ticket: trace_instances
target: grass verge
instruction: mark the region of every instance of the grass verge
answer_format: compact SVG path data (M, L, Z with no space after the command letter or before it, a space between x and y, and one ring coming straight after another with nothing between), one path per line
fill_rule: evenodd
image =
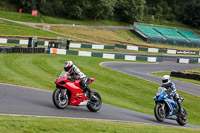
M172 46L159 44L153 44L147 43L142 40L130 31L128 30L118 30L102 29L83 27L71 27L53 26L52 25L51 30L65 35L72 36L79 38L83 38L89 40L103 44L111 45L115 45L116 43L128 45L136 45L142 47L151 47L165 49L187 50L200 51L200 48L179 47Z
M40 88L53 91L55 88L54 80L58 77L60 73L63 69L63 65L66 60L71 60L89 77L95 77L96 79L94 83L90 85L91 88L98 91L101 95L104 103L124 108L141 112L153 115L153 112L155 104L153 100L153 97L155 94L159 85L151 82L147 81L125 74L112 70L100 66L100 62L113 61L118 61L120 60L115 60L99 58L95 57L86 57L71 55L65 55L31 54L0 54L0 82L9 83ZM181 96L185 98L183 106L187 111L189 116L189 124L200 125L200 113L200 108L196 108L199 106L200 98L183 92L179 92Z
M31 13L21 13L15 12L1 11L0 9L0 17L12 20L26 22L42 23L59 24L69 24L84 25L97 26L101 25L118 26L129 26L130 24L124 22L114 21L107 20L91 21L93 20L89 21L75 20L71 20L63 18L56 18L43 15L39 14L37 15L39 16L32 16Z
M198 129L183 128L171 127L158 126L143 124L132 123L110 122L103 121L87 120L72 119L66 118L54 118L36 117L30 116L32 117L18 116L7 116L2 115L0 120L0 131L6 133L14 133L12 132L19 133L41 133L46 132L57 133L66 132L75 133L79 132L84 133L100 133L104 132L109 133L124 133L139 132L143 132L154 133L159 131L160 132L178 132L185 133L192 132L196 133L200 132L200 130Z
M50 37L50 38L52 37L57 38L58 36L68 38L66 37L70 38L68 36L64 36L59 34L57 34L47 31L34 28L20 24L10 22L6 21L1 21L0 26L0 35L4 35L21 36L27 36L27 37L31 36L46 37Z

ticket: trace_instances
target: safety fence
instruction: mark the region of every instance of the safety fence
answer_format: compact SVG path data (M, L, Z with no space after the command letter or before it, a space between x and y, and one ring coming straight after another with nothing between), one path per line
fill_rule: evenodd
M45 53L45 51L46 53L45 48L30 48L16 47L0 47L0 53Z
M200 63L200 58L189 58L191 59L185 58L179 58L177 61L177 63L187 64L190 63Z
M132 46L119 44L115 44L115 47L121 48L129 50L139 51L143 51L157 53L161 53L176 54L189 54L196 55L200 55L200 51L188 51L180 50L166 49L151 48L142 47L134 46Z
M196 51L180 50L167 49L151 48L144 47L132 46L119 44L115 44L115 46L106 45L96 44L86 44L74 43L70 43L69 48L81 48L98 49L115 49L115 47L120 48L129 49L127 50L143 51L156 53L160 53L177 54L185 54L196 55L200 55L200 51ZM21 44L28 45L28 40L24 40L8 39L1 39L0 37L0 43L8 43ZM53 42L45 41L38 41L37 45L44 46L50 46L49 44ZM61 46L62 46L66 47L66 43L60 42L59 42Z
M115 49L115 46L104 45L100 45L96 44L97 45L93 44L92 45L88 44L83 44L71 43L70 46L70 48L85 48L98 49Z
M188 73L178 72L172 71L170 76L175 77L183 78L190 79L199 80L200 82L200 75L198 74L192 74Z
M62 49L50 48L50 53L53 54L60 54L64 55L68 54L73 55L83 56L92 57L97 57L109 59L119 59L126 60L135 61L139 60L141 61L158 62L162 62L163 60L163 58L161 57L155 57L139 56L130 55L120 54L113 54L109 53L93 52L84 51L68 50Z
M155 44L159 44L170 45L178 47L189 47L196 48L200 48L200 41L192 42L184 41L182 40L168 39L167 40L158 38L148 37L146 42L149 43Z
M22 40L14 39L10 39L0 38L0 43L7 43L20 44L28 45L28 41L30 40ZM48 46L49 42L50 41L38 41L38 45L41 45Z
M104 45L100 45L99 43L99 45L95 44L91 45L92 44L84 44L74 43L70 43L69 47L72 48L84 48L99 49L115 49L115 46ZM28 45L28 41L30 40L22 40L12 39L8 39L0 38L0 43L6 43L21 44ZM44 46L49 46L49 43L52 43L49 41L37 41L37 45ZM62 42L58 42L60 46L62 46L66 47L66 43Z

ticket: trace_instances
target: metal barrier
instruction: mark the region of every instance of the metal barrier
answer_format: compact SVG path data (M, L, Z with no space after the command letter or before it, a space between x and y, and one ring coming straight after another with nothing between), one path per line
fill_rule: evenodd
M0 47L0 53L45 53L45 48L31 48L17 47Z

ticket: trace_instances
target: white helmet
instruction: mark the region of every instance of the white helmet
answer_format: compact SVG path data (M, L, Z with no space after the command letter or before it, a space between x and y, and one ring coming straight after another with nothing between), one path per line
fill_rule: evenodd
M71 61L66 61L64 65L64 70L68 72L70 71L73 66L73 62Z
M164 84L168 84L171 80L170 81L170 76L168 75L164 75L162 78L162 83Z

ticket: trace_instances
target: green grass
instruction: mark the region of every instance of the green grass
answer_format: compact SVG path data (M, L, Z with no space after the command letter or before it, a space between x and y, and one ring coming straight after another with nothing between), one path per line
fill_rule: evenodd
M132 33L131 31L127 30L118 30L102 29L83 27L71 27L53 26L52 25L51 30L65 35L69 35L74 37L81 38L93 41L101 44L114 45L117 43L119 44L130 45L137 45L141 47L150 47L168 49L187 50L189 50L200 51L200 48L179 47L176 47L167 45L157 44L153 44L147 43L142 40Z
M0 26L0 35L10 35L14 36L12 35L19 36L32 36L47 37L53 37L55 38L59 36L62 37L66 37L68 36L63 36L59 34L51 33L51 32L38 29L23 25L10 22L6 21L1 21Z
M110 45L114 45L117 43L119 43L127 45L137 45L143 47L147 47L164 48L168 49L187 50L191 50L200 51L200 48L177 47L167 45L157 44L150 44L145 42L132 33L128 30L111 30L90 28L72 27L61 27L51 26L51 30L57 32L58 34L50 32L32 28L26 26L8 22L2 21L3 23L0 22L0 31L1 31L0 35L7 35L28 36L36 36L51 37L55 37L60 36L65 38L69 38L74 41L78 40L83 41L89 42L93 42ZM119 26L129 26L129 24L116 21L108 21L104 20L96 21L85 21L71 20L56 18L40 15L37 17L33 17L32 18L30 14L23 14L25 13L20 14L16 12L14 12L0 11L0 17L6 18L8 19L26 22L34 22L59 23L68 24L83 25L87 25L92 26L99 25L114 26L112 25ZM42 26L38 26L36 27L40 27Z
M127 26L132 25L124 22L115 21L107 20L97 20L99 21L87 20L82 21L80 20L72 20L61 18L50 17L46 16L42 16L44 22L52 24L72 24L79 25L94 26Z
M189 73L193 73L200 74L200 68L196 68L198 69L186 70L182 72Z
M32 16L30 12L30 14L25 13L21 13L21 14L17 12L12 12L4 11L0 10L0 17L3 18L4 18L17 21L27 22L31 22L40 23L41 21L41 20L40 16L39 16L35 17L37 16Z
M0 47L13 47L17 45L17 46L26 47L28 46L23 44L19 44L7 43L0 43Z
M89 77L95 77L96 79L94 83L90 85L91 88L98 91L101 95L104 103L124 108L141 112L153 115L153 112L155 104L153 100L153 97L155 94L159 85L151 82L147 81L125 74L112 70L100 66L100 62L111 61L115 61L115 60L99 58L95 57L86 57L71 55L64 55L30 54L0 54L0 82L16 84L49 90L53 91L55 88L54 80L55 80L63 69L63 65L66 60L71 60ZM189 124L200 125L200 113L200 108L196 108L199 106L200 98L192 95L181 92L179 92L181 96L185 98L183 106L187 110L189 117Z
M186 82L194 84L200 85L200 82L198 80L188 79L183 78L173 77L171 75L171 79L174 79ZM151 74L162 77L162 76L166 75L170 75L172 73L168 72L158 72L156 73L151 73ZM199 70L198 68L197 70Z
M31 13L21 13L21 14L17 12L13 12L3 11L0 10L0 17L12 20L26 22L42 23L59 24L71 24L82 25L99 26L103 25L116 26L129 26L130 24L123 22L116 21L104 20L94 21L90 20L86 21L88 20L83 21L79 20L71 20L63 18L56 18L43 15L39 14L37 15L39 16L31 16Z
M55 133L61 133L65 132L70 133L75 133L79 132L84 133L104 133L102 132L111 133L137 133L146 132L150 133L163 132L177 132L186 133L190 132L192 133L196 133L200 132L200 130L198 129L184 128L170 127L158 126L143 124L132 123L110 122L103 121L87 120L72 119L66 118L54 118L36 117L30 116L32 117L18 116L8 116L4 115L6 116L0 116L0 131L3 133L42 133L46 132Z
M124 53L120 51L115 49L98 49L84 48L70 48L70 50L83 51L98 52L114 53ZM0 47L13 47L17 45L17 46L26 47L27 47L27 45L21 44L6 43L0 43ZM47 50L47 46L39 45L37 46L40 47L45 47ZM61 49L65 49L65 46L62 46Z

